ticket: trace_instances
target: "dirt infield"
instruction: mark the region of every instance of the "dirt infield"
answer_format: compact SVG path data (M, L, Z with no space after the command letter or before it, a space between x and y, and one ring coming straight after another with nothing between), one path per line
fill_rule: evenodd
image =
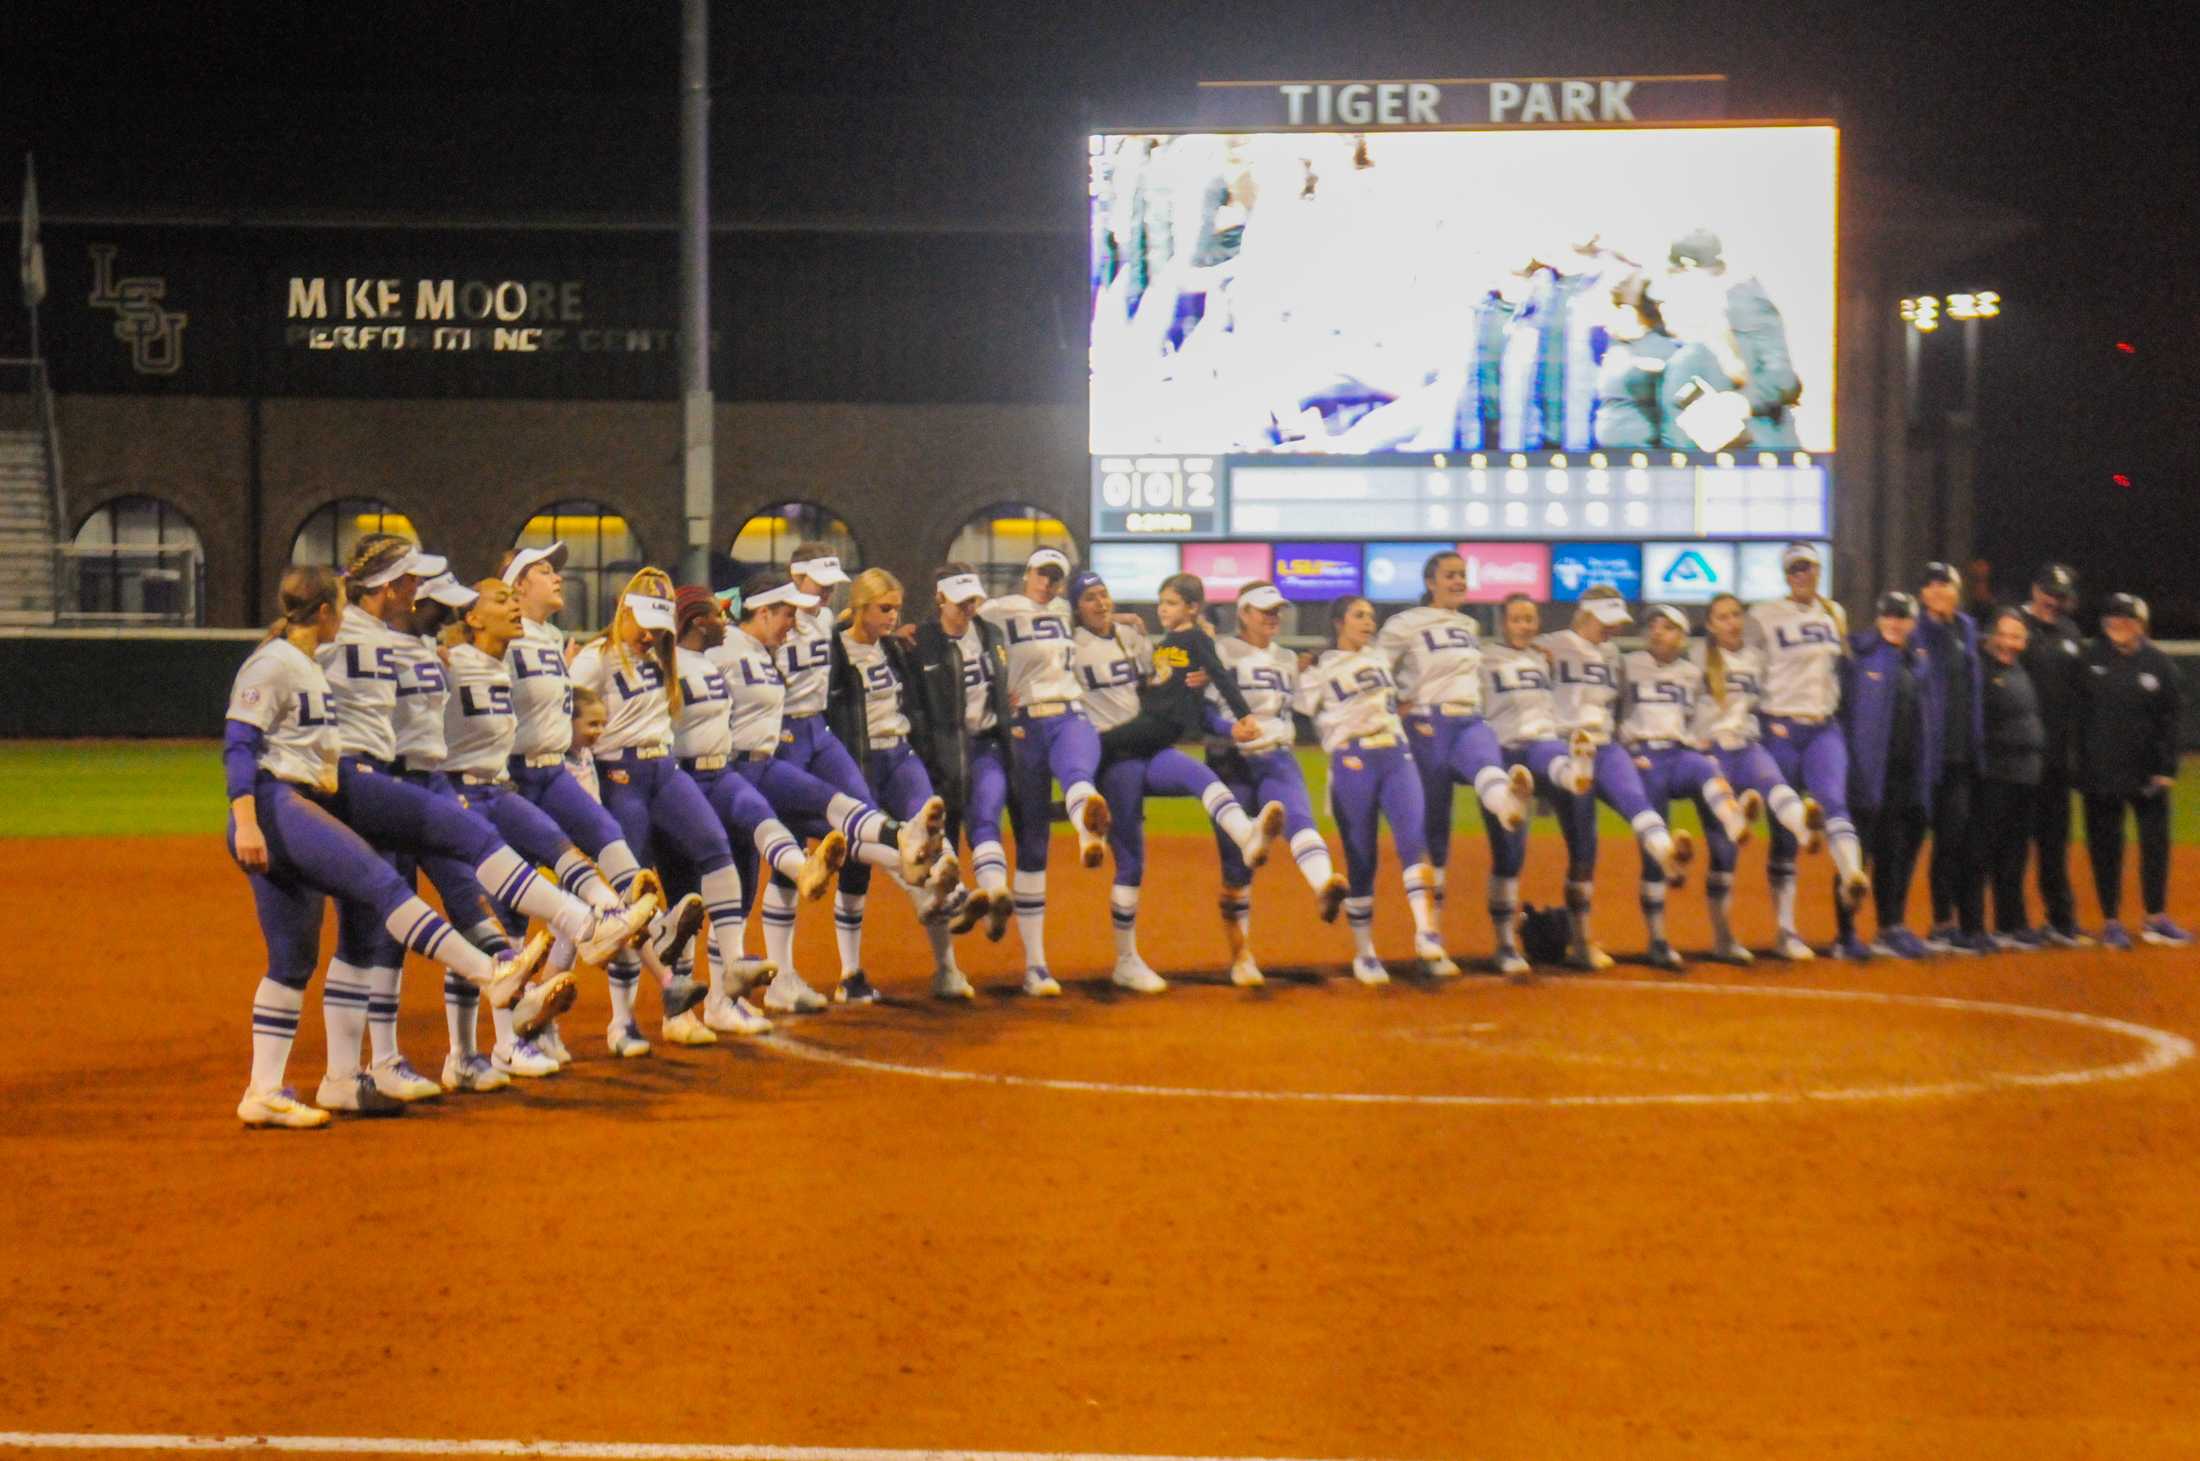
M1701 964L1679 985L1639 967L1521 987L1483 977L1368 991L1337 975L1348 948L1285 866L1261 874L1255 936L1273 983L1248 993L1222 981L1210 842L1168 838L1153 847L1142 941L1156 967L1189 973L1160 999L1112 995L1102 873L1057 871L1049 953L1069 992L1052 1004L1011 997L1017 945L965 941L975 1005L934 1005L904 901L875 898L867 964L892 1002L781 1025L788 1041L609 1059L600 979L565 1026L581 1061L562 1078L318 1134L246 1134L235 1123L259 952L246 891L214 840L0 841L0 877L14 940L0 1044L0 1431L276 1434L1328 1457L2188 1457L2199 1451L2200 1067L2177 1048L2200 1033L2200 959L2165 951L1734 971ZM1480 849L1462 838L1448 923L1461 956L1487 953ZM406 1052L431 1072L444 1048L437 979L416 963L403 996ZM1608 856L1600 924L1615 954L1640 947L1630 854ZM829 919L805 915L799 951L813 982L832 969ZM291 1069L309 1092L323 1057L314 997ZM1744 865L1744 933L1766 936L1760 853ZM1409 947L1393 869L1381 893L1381 947ZM1708 942L1694 889L1674 902L1682 946ZM1558 849L1538 842L1527 887L1555 891ZM2200 854L2179 848L2178 887L2200 888ZM1817 868L1805 926L1830 926Z

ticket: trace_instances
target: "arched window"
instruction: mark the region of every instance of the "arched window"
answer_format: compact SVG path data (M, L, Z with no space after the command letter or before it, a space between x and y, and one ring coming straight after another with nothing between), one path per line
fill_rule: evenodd
M323 505L307 517L294 538L290 559L292 565L320 565L342 570L359 539L369 534L388 532L417 540L417 533L408 517L378 499L345 498Z
M204 562L202 541L196 527L173 505L153 496L129 495L107 501L84 518L64 556L66 580L62 592L63 614L74 619L198 626L204 624Z
M563 572L565 607L558 620L567 630L582 631L601 628L609 621L617 598L628 580L647 563L645 551L625 518L606 504L584 500L564 500L538 509L516 536L514 548L544 547L562 540L569 552Z
M851 576L863 567L860 547L845 521L828 508L802 501L770 505L743 522L730 549L737 575L743 580L763 567L785 568L799 544L814 541L828 544Z
M946 559L974 564L989 594L1016 593L1028 557L1042 547L1052 547L1064 553L1074 567L1081 561L1077 545L1067 525L1050 513L1027 504L1007 503L986 508L967 521L949 544Z

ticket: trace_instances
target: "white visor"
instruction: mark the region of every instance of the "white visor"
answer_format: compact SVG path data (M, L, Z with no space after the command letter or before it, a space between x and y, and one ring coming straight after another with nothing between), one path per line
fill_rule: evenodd
M447 560L440 556L423 553L416 549L386 567L359 580L361 587L370 589L385 586L404 576L409 575L426 579L442 574L448 566Z
M807 577L817 584L829 586L849 582L848 576L843 570L837 556L824 556L790 563L788 570L791 576Z
M822 602L817 596L805 593L788 583L761 593L744 597L743 604L743 614L756 609L782 604L790 604L799 609L812 609Z
M1288 601L1278 588L1272 585L1263 585L1252 589L1241 596L1238 601L1240 607L1261 610L1281 610Z
M419 596L461 611L470 608L479 597L478 590L460 583L447 572L431 578L420 587Z
M1043 548L1034 552L1027 560L1026 570L1050 566L1058 568L1066 575L1071 571L1071 565L1067 557L1059 550L1051 548Z
M940 580L937 586L937 591L944 601L953 604L960 604L974 598L982 599L986 597L984 586L977 576L969 574L956 574Z
M1815 548L1806 543L1795 543L1787 546L1783 551L1781 562L1783 569L1792 567L1799 563L1808 563L1815 566L1820 564L1821 560Z
M506 584L515 584L523 573L535 563L548 560L554 568L562 570L567 561L568 549L562 541L557 541L545 548L535 548L523 549L516 553L501 575Z
M632 612L636 622L646 630L676 631L676 612L673 600L644 594L629 593L622 595L622 603Z
M1686 613L1676 606L1660 604L1647 609L1645 621L1662 619L1673 624L1684 633L1690 632L1690 624Z
M1615 627L1631 622L1632 618L1624 602L1618 599L1601 598L1585 600L1581 606L1606 626Z

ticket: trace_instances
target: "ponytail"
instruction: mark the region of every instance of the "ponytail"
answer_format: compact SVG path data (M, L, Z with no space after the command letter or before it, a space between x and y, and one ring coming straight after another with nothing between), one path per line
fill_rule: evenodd
M1726 697L1726 671L1723 649L1716 637L1706 633L1705 673L1707 686L1714 701L1723 703ZM1723 601L1733 601L1739 608L1742 602L1735 594L1721 593L1713 598L1707 608L1707 615Z
M332 568L320 565L299 565L287 570L280 581L278 593L279 615L269 626L262 643L284 636L294 629L310 625L324 606L342 604L344 600L342 581Z

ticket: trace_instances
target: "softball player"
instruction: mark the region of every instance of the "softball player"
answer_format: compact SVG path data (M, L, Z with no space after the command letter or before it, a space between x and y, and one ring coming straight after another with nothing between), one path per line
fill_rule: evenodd
M1790 786L1764 745L1757 710L1764 690L1763 656L1744 642L1745 609L1736 595L1719 594L1707 608L1705 640L1690 653L1703 672L1705 693L1696 703L1693 738L1709 747L1728 783L1758 796L1771 815L1771 835L1767 869L1776 915L1775 956L1793 962L1808 961L1815 954L1796 929L1796 855L1823 850L1824 813L1816 801ZM1706 878L1707 897L1718 946L1717 957L1736 963L1749 963L1748 951L1732 932L1732 879L1735 857L1733 840L1711 839L1711 868Z
M1096 869L1104 858L1110 816L1107 802L1094 785L1100 762L1099 738L1083 710L1081 682L1074 672L1071 617L1059 594L1070 570L1067 557L1056 549L1040 549L1027 560L1022 594L989 599L977 612L1004 633L1009 694L1016 711L1012 728L1011 794L1015 803L1016 855L1012 902L1027 964L1023 987L1029 997L1053 997L1061 990L1046 968L1043 935L1052 781L1062 783L1069 819L1078 837L1081 863Z
M1528 769L1536 788L1554 801L1589 795L1594 785L1594 746L1583 738L1573 748L1559 738L1549 659L1537 645L1540 628L1540 608L1525 593L1509 595L1499 606L1500 643L1485 646L1480 657L1484 711L1510 766ZM1527 850L1527 827L1506 827L1502 821L1486 824L1493 851L1487 903L1495 934L1493 966L1498 973L1519 977L1531 970L1519 944L1519 881Z
M1507 767L1502 748L1482 715L1480 627L1463 608L1467 594L1465 563L1456 551L1432 554L1425 563L1423 602L1386 620L1377 643L1392 662L1417 770L1422 780L1435 899L1440 915L1445 899L1455 783L1473 786L1492 836L1521 827L1531 812L1535 778L1524 766Z
M490 821L402 775L396 761L396 721L400 668L421 647L384 621L409 615L419 580L442 570L442 561L423 557L408 540L385 533L362 537L344 576L360 598L345 609L336 638L318 656L335 700L340 748L338 814L371 844L388 853L461 859L496 901L526 917L539 917L591 962L603 961L644 933L658 904L647 898L628 909L600 911L536 875L531 860L506 844ZM396 1050L396 1014L402 974L401 950L340 913L339 946L324 992L329 1068L316 1102L342 1110L361 1110L364 1086L399 1102L434 1098L442 1088L413 1070ZM374 1055L368 1082L359 1081L357 1063L363 1025Z
M1593 883L1598 830L1596 800L1604 800L1631 825L1646 863L1656 863L1666 883L1678 888L1694 849L1687 833L1674 834L1651 806L1633 759L1614 742L1619 656L1607 638L1632 620L1617 589L1600 584L1584 591L1569 628L1542 635L1536 642L1552 662L1552 706L1558 732L1568 737L1572 757L1591 764L1593 791L1562 798L1558 808L1569 855L1566 903L1572 927L1571 965L1589 970L1609 968L1612 961L1592 937Z
M1005 639L1000 630L977 615L986 595L973 567L952 561L934 573L937 620L920 625L916 633L917 670L927 703L921 747L934 784L949 804L947 844L954 846L958 826L968 843L976 889L949 925L950 933L962 933L984 919L989 940L998 941L1006 931L1013 909L999 824L1008 799L1007 732L1014 715L1007 695Z
M1852 911L1871 890L1859 841L1848 808L1849 750L1837 716L1840 698L1839 667L1846 654L1847 621L1840 607L1818 593L1821 565L1816 550L1807 543L1789 543L1781 559L1790 595L1751 607L1744 622L1744 643L1762 658L1764 677L1758 712L1764 743L1788 784L1823 808L1826 835L1836 870L1838 900Z
M1217 653L1255 717L1257 733L1250 741L1210 739L1206 760L1241 806L1281 804L1294 861L1315 894L1321 919L1333 923L1348 893L1348 882L1335 872L1327 844L1317 828L1309 794L1294 752L1296 731L1291 708L1299 679L1298 657L1276 642L1286 599L1271 583L1256 580L1242 588L1237 603L1238 634L1217 641ZM1232 983L1251 987L1265 982L1250 948L1251 874L1235 841L1217 827L1216 840L1222 866L1220 908L1232 957ZM1210 728L1220 732L1225 723L1218 691L1212 697L1217 714Z
M324 567L296 567L285 574L279 592L282 614L234 680L226 716L223 759L230 810L227 845L248 878L269 957L253 999L253 1073L236 1113L247 1126L308 1129L328 1124L328 1113L300 1103L283 1081L308 982L318 958L324 896L370 905L394 938L488 992L494 1008L510 1007L540 967L550 940L540 933L520 951L491 956L468 943L415 894L400 875L332 812L339 801L340 741L335 697L315 655L335 643L345 610L342 581ZM353 1028L351 1049L355 1061L359 1034Z
M1312 719L1330 763L1330 799L1345 848L1349 889L1344 906L1355 944L1353 975L1364 984L1386 984L1390 976L1374 950L1372 928L1379 816L1389 821L1415 929L1414 954L1424 975L1444 978L1460 972L1443 947L1436 919L1432 872L1427 863L1421 789L1396 711L1397 691L1386 657L1375 647L1376 619L1371 603L1363 597L1349 596L1336 600L1330 612L1332 645L1302 677L1294 695L1293 708Z
M1713 920L1718 937L1713 957L1729 963L1750 964L1751 956L1733 937L1722 895L1730 900L1731 876L1739 845L1746 842L1763 805L1758 792L1745 790L1739 797L1713 760L1700 747L1693 725L1707 694L1702 667L1682 655L1690 636L1686 614L1674 606L1657 605L1646 612L1647 648L1629 653L1621 661L1620 741L1633 760L1652 808L1662 817L1674 796L1686 796L1695 802L1711 848ZM1666 933L1664 868L1645 855L1640 872L1640 898L1649 935L1648 962L1675 972L1684 965Z
M798 735L819 735L845 758L846 752L828 730L795 731L785 721L786 684L782 654L799 616L821 602L777 574L753 579L744 592L741 623L728 629L721 645L705 654L732 690L732 765L798 834L840 832L850 853L897 868L908 883L921 884L929 878L941 849L946 807L935 796L924 803L916 819L897 822L864 796L851 795L786 753ZM792 972L792 917L776 920L767 901L764 929L768 959L779 968L765 1002L773 1012L824 1008L824 1001Z
M1265 862L1270 842L1285 826L1285 810L1280 802L1266 803L1256 823L1212 770L1171 747L1148 753L1108 751L1110 733L1138 718L1140 685L1155 673L1153 647L1142 629L1117 624L1110 592L1098 574L1086 571L1070 578L1067 595L1076 615L1073 667L1083 686L1083 705L1104 746L1100 785L1111 811L1109 842L1116 863L1109 907L1117 956L1111 982L1136 993L1161 993L1168 985L1142 958L1136 944L1136 923L1143 878L1143 803L1147 796L1197 796L1219 833L1234 843L1245 867L1256 868ZM1204 594L1197 580L1180 575L1167 581L1160 596L1163 629L1173 632L1194 621Z

